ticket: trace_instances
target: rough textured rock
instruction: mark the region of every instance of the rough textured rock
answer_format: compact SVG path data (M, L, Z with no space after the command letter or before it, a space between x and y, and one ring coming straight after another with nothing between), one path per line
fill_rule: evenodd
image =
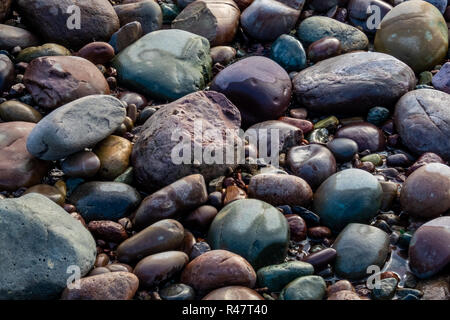
M298 100L306 107L312 111L316 112L337 114L342 113L352 113L361 114L376 106L392 106L403 95L415 87L415 74L407 65L393 57L385 54L372 52L354 52L331 58L320 62L311 67L304 70L297 74L293 80L294 92Z
M68 277L75 271L70 271L69 267L74 265L79 267L81 276L85 275L93 267L96 255L96 243L87 229L79 222L68 214L59 206L42 195L34 194L29 194L16 199L6 199L0 201L0 227L2 231L0 235L0 249L3 257L0 261L0 299L46 299L57 298L66 285Z
M27 148L30 153L39 158L46 160L57 160L82 150L86 147L92 146L105 138L115 131L124 121L126 112L121 102L113 96L93 95L78 99L55 110L45 117L34 127L27 140Z
M185 176L198 173L202 174L207 182L216 177L225 173L228 166L233 167L242 159L241 152L234 152L235 157L227 158L226 153L227 148L233 150L242 143L241 139L237 136L241 118L238 109L223 95L213 91L193 93L160 108L142 127L134 146L132 154L132 164L136 171L135 176L138 182L145 188L154 190L165 186ZM203 133L209 131L216 134L209 135L203 134L203 139L194 139L194 129L201 121ZM229 139L231 143L225 140L227 129L232 133ZM202 150L200 155L194 153L195 149ZM213 158L212 154L213 149L215 153ZM176 160L177 164L174 163L172 158Z

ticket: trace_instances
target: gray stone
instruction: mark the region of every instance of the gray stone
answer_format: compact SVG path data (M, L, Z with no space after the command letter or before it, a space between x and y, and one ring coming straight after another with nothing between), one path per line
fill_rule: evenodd
M19 46L23 49L28 47L35 46L39 44L39 40L30 32L24 29L8 25L0 24L0 50L10 50L14 47Z
M314 275L311 275L298 278L289 283L281 292L279 298L281 300L321 300L326 292L326 284L322 277Z
M377 300L388 300L392 299L395 294L396 289L397 285L398 282L396 278L390 277L392 278L387 278L380 280L379 287L375 286L374 290L373 288L372 294L373 298Z
M432 79L432 83L435 88L448 94L450 94L450 62L448 62L443 65L439 71Z
M109 43L114 49L116 54L117 54L130 45L139 39L143 34L142 26L139 21L135 21L127 24L122 27L116 32L112 36Z
M132 22L139 22L142 27L143 35L160 29L162 25L162 12L160 7L156 1L150 0L152 1L143 1L132 3L123 4L114 6L114 8L122 26Z
M268 266L262 268L257 271L257 275L258 285L262 288L267 287L270 292L278 292L282 290L288 283L300 277L311 275L314 273L314 269L312 265L308 263L300 261L291 261L280 264Z

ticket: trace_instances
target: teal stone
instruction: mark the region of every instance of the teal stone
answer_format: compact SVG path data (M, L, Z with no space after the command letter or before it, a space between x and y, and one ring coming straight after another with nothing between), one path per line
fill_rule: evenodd
M319 215L323 224L328 227L335 233L337 233L350 223L368 223L377 213L380 208L383 193L381 185L375 177L366 171L359 169L346 169L331 176L321 184L314 196L314 212Z
M298 41L295 37L288 35L282 35L272 44L271 51L271 59L278 63L281 66L288 72L295 71L299 71L305 68L307 64L307 60L305 51L300 41Z
M385 122L389 117L390 113L388 109L383 107L374 107L369 110L367 117L367 122L371 123L377 126L379 126Z
M341 43L342 53L347 53L351 51L364 50L368 47L369 41L366 35L358 29L350 25L338 21L334 19L322 16L314 16L304 20L299 26L297 36L302 43L308 46L314 42L326 37L333 37L338 39Z
M338 235L332 247L336 250L335 270L336 274L342 278L352 280L358 280L372 275L374 271L368 272L367 269L370 266L377 266L381 269L385 262L389 252L389 235L381 229L371 226L363 224L351 223Z
M211 75L212 60L209 53L210 49L209 41L204 37L182 30L173 29L169 30L160 30L149 33L120 52L112 62L113 67L117 69L119 84L143 94L159 99L173 101L195 91L202 90L208 82Z
M284 288L280 294L279 299L282 300L322 300L325 294L326 290L326 284L323 278L319 276L312 275L298 278L291 282Z
M282 290L287 284L296 279L300 277L306 276L313 275L314 271L314 267L310 264L305 262L297 261L291 261L280 264L268 266L262 268L257 271L257 277L258 283L261 288L267 287L270 292L278 292Z
M161 2L160 5L162 11L163 19L163 24L169 24L177 17L180 12L176 4L172 3L169 3Z
M286 258L289 241L289 227L286 218L273 206L265 202L254 199L243 199L234 201L223 208L214 219L210 227L208 234L207 241L213 250L220 249L227 250L240 255L248 261L256 270L262 267L283 262Z

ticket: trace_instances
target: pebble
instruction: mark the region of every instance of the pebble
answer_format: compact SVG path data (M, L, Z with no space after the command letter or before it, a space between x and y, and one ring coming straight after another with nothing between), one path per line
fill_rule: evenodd
M348 291L355 292L355 288L353 286L350 281L346 280L338 280L333 284L327 287L327 296L331 297L330 296L340 291Z
M307 227L305 222L303 218L295 214L289 214L285 216L288 222L290 231L290 236L291 240L296 241L302 241L306 239L307 233Z
M380 280L379 284L379 288L375 287L372 291L372 297L376 300L389 300L393 298L394 297L398 282L398 280L394 278L388 278Z
M265 300L260 294L253 290L242 286L228 286L222 288L216 289L212 291L201 300L244 300L248 301L253 300Z
M119 136L111 135L104 140L98 143L93 150L93 151L97 156L101 164L98 173L98 177L105 180L113 180L125 171L129 165L133 144L128 140Z
M194 300L195 296L195 293L192 287L189 286L181 283L176 283L178 284L173 284L166 287L160 290L159 293L160 297L164 300L177 300L179 301Z
M16 47L25 48L33 46L37 46L40 42L36 36L30 32L22 28L12 26L4 24L0 24L0 50L11 50Z
M216 46L212 48L211 48L210 52L213 64L218 63L225 65L229 64L235 57L236 55L236 51L237 50L232 47L228 46Z
M271 47L271 58L281 66L288 72L301 70L306 67L307 61L306 53L300 41L292 36L283 34L274 41Z
M62 161L61 166L62 171L69 177L80 178L90 178L96 175L100 168L101 164L99 157L94 153L90 151L81 151L67 157Z
M139 2L123 4L114 6L114 9L120 21L120 25L124 26L129 23L137 21L141 24L143 35L147 34L157 30L161 29L162 25L162 20L163 18L161 9L157 2L153 1L139 1Z
M63 46L53 43L47 43L40 46L29 47L20 51L16 58L16 61L29 63L33 60L40 57L49 56L70 56L71 54L70 50L69 50Z
M77 56L81 57L92 62L92 63L96 65L100 64L102 65L107 63L115 57L114 49L111 45L105 42L91 42L83 47L77 52Z
M341 43L338 38L332 37L324 37L310 44L307 51L308 59L313 62L316 63L323 60L336 56L340 55L342 52L342 48Z
M326 292L326 284L322 277L313 275L297 278L288 284L281 292L279 298L281 300L322 300Z
M36 110L30 106L19 101L14 100L10 100L0 104L0 117L3 121L7 122L16 121L20 121L36 123L42 119L42 115Z
M304 134L308 133L313 130L314 126L310 121L306 120L288 117L281 117L277 120L293 125L302 130L303 134Z
M432 163L438 163L445 164L444 160L439 156L436 154L427 152L421 155L414 164L409 167L407 172L407 176L408 176L416 170L421 167L427 164Z
M356 292L347 290L342 290L337 292L336 292L328 296L327 300L363 300Z
M37 193L43 195L57 204L61 206L63 206L65 199L65 195L62 194L56 187L44 184L38 184L31 187L24 192L23 195L33 193Z
M314 273L314 269L312 265L308 263L300 261L291 261L276 265L272 265L261 268L257 271L257 278L259 287L263 288L267 287L270 292L279 292L289 283L297 278L311 275Z
M441 275L443 276L438 276L428 280L423 280L418 282L417 289L421 290L423 293L421 300L450 300L450 291L449 287L450 277L447 275Z
M316 271L318 271L326 267L334 261L336 257L336 252L337 251L332 248L326 248L324 249L313 253L305 257L302 261L309 263L313 266Z
M351 139L357 143L359 152L362 152L368 149L371 152L383 151L385 147L385 138L382 131L379 128L372 124L364 122L357 123L346 125L337 130L334 138L346 138Z
M335 138L326 144L327 147L333 154L335 158L338 162L344 162L351 161L356 153L358 152L358 144L353 140L346 138Z
M114 49L115 54L117 54L143 36L143 31L141 23L137 21L133 21L124 25L117 31L111 36L109 43Z
M90 221L87 226L89 230L96 239L101 239L105 241L119 244L128 238L128 235L124 227L119 223L113 221L107 220L100 221Z
M12 84L14 80L15 76L14 64L12 62L9 58L9 57L3 54L0 54L0 92L7 91Z
M450 62L446 62L439 71L432 79L433 86L438 90L442 91L448 94L450 94Z
M245 199L235 201L231 204L223 208L214 219L209 230L207 241L210 245L212 249L224 249L239 254L249 262L256 269L268 265L280 263L286 258L289 239L289 227L287 221L284 217L278 210L267 203L256 199ZM258 246L252 245L258 242Z

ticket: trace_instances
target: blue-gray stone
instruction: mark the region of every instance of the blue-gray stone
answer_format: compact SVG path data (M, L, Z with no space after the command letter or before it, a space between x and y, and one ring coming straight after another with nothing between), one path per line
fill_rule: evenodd
M314 271L314 267L310 264L305 262L299 261L291 261L280 264L267 266L262 268L257 271L257 277L258 283L261 288L267 287L270 292L278 292L282 290L288 283L300 277L311 275L313 275Z
M318 276L312 275L298 278L289 283L281 292L279 298L281 300L320 300L324 297L326 290L326 284L322 277Z
M298 41L295 37L288 35L282 35L272 44L271 51L271 58L284 68L288 72L301 70L305 68L307 63L306 53L300 41Z

